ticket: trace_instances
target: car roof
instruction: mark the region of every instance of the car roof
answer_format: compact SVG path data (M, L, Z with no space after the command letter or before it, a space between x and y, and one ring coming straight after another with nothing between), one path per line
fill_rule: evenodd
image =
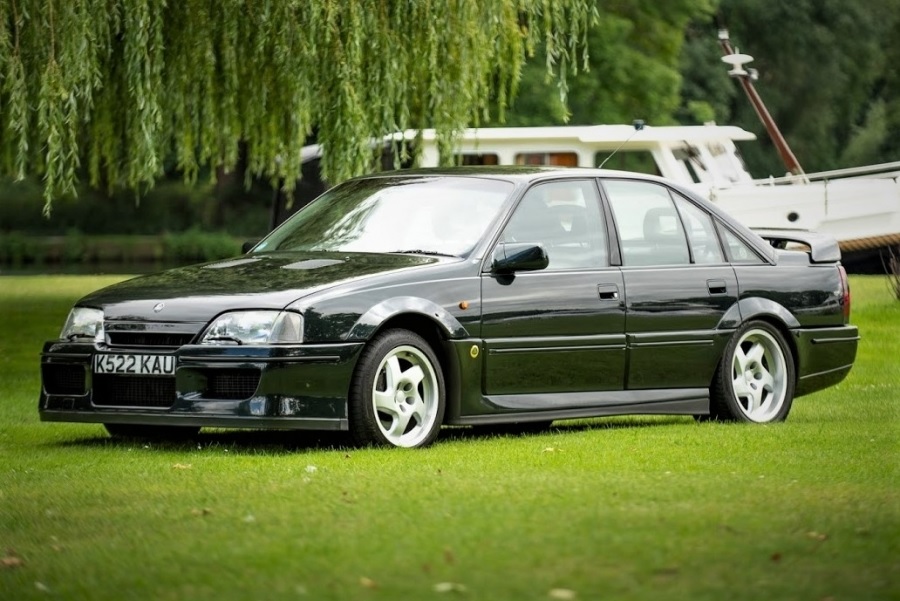
M628 171L575 167L561 167L534 165L478 166L435 167L397 170L380 172L362 176L355 179L444 177L464 177L498 179L509 181L519 185L526 185L531 182L554 179L604 178L627 179L659 183L668 186L702 206L709 212L715 215L731 229L748 242L770 262L776 262L776 254L770 245L757 234L716 205L680 184L659 176Z
M529 181L554 176L571 178L586 177L599 177L634 176L662 181L667 181L653 176L622 171L608 170L574 167L562 167L527 165L479 166L434 167L396 170L380 172L362 176L355 179L364 179L384 177L423 177L430 176L439 177L443 176L495 178L519 181Z

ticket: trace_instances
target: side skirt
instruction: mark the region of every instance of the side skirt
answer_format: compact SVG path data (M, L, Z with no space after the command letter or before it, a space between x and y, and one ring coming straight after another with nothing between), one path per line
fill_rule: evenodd
M496 413L462 416L445 423L463 425L510 423L640 414L691 415L709 415L709 389L702 389L656 390L520 395L502 395L486 397L484 401L497 409Z

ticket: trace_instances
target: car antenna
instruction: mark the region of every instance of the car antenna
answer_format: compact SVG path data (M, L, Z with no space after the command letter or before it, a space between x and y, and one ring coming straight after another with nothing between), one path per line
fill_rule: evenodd
M640 131L643 130L645 124L644 120L639 119L635 119L632 124L635 131L625 140L608 156L604 159L598 167L598 169L602 169L605 164L629 141Z

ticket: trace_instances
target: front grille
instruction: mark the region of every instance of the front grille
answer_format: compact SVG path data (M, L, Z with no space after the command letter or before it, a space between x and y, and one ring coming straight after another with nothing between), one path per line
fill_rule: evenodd
M44 388L48 394L55 395L81 395L85 394L85 366L78 364L43 364L41 369Z
M142 331L112 331L107 334L110 346L137 347L165 347L176 348L190 343L194 337L194 334L184 333L148 332Z
M175 377L156 377L112 375L94 375L93 382L93 404L99 406L118 406L164 408L172 406L177 398Z
M214 369L206 371L207 379L207 384L204 397L216 399L243 400L252 397L256 391L261 375L259 370L253 369Z

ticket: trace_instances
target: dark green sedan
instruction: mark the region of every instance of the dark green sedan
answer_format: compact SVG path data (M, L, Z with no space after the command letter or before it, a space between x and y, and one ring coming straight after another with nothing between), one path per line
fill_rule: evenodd
M858 342L858 329L850 324L850 292L835 241L809 232L751 232L713 205L663 179L616 171L534 168L463 168L393 172L352 179L328 191L240 257L132 279L86 296L72 310L58 339L44 344L39 409L42 420L103 423L112 436L168 437L193 435L202 427L348 430L356 444L420 447L434 442L442 424L534 428L562 419L625 414L683 414L720 420L767 423L785 420L795 398L841 382L853 366Z

